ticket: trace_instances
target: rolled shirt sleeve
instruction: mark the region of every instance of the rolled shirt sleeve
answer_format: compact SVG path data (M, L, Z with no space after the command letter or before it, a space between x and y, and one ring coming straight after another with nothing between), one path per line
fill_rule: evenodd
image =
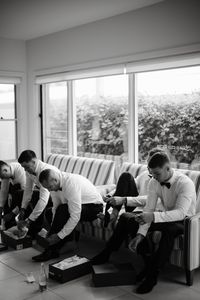
M136 197L127 197L127 206L134 207L144 207L146 205L147 199L147 195L141 195L140 197L140 195Z
M70 234L74 229L78 223L80 219L81 215L82 206L81 195L81 188L73 183L70 188L70 193L69 191L69 187L67 187L68 189L67 197L68 201L68 209L70 216L68 220L62 229L58 234L59 238L63 239L64 238Z
M41 214L44 210L46 206L48 203L50 193L47 189L42 186L40 186L39 199L37 203L29 217L29 218L31 221L35 221Z
M26 171L26 184L23 196L22 203L21 207L25 209L26 209L28 205L31 200L32 195L35 184L31 178Z

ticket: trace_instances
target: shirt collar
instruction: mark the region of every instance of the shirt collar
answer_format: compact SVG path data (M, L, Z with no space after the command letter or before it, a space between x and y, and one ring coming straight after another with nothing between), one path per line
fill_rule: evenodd
M172 172L172 175L169 180L165 181L168 182L169 182L172 186L175 181L176 175L176 174L175 170L172 170L173 174Z

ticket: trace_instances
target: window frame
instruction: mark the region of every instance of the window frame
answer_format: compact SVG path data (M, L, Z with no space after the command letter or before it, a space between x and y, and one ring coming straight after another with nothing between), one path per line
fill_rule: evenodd
M129 88L128 99L128 107L129 111L128 118L128 158L130 162L135 163L139 163L138 131L138 113L137 90L137 73L147 72L158 71L169 69L171 70L174 69L198 66L200 66L200 55L186 55L186 57L182 56L178 56L154 59L136 62L126 63L123 64L123 70L120 74L126 74L129 76L128 81ZM67 97L68 105L68 124L69 128L68 141L68 154L76 156L77 154L77 141L76 120L75 101L73 101L74 90L74 86L73 81L76 79L81 79L81 71L76 71L75 74L77 78L70 77L70 72L62 74L67 74L65 78L68 85L68 99ZM101 67L101 77L108 76L117 75L116 73L112 74L112 67L109 72L108 66L105 70L105 75L103 75ZM43 87L45 80L48 80L48 75L40 76L38 78L38 82L42 82ZM55 74L56 81L58 81L59 73ZM50 77L51 82L53 82L53 73ZM47 154L44 153L44 149L42 149L43 156ZM92 77L97 77L94 73ZM85 78L85 73L83 72L84 76L82 77ZM63 79L59 81L64 81ZM116 67L117 70L117 64Z
M7 162L11 162L17 159L18 155L18 112L17 107L18 107L17 103L18 95L18 89L17 84L11 81L11 83L8 79L6 82L6 79L4 83L2 83L2 84L6 84L13 85L14 89L14 118L10 119L11 118L1 119L0 117L0 122L14 122L15 126L14 134L15 136L15 157L6 160ZM1 82L0 83L1 84Z

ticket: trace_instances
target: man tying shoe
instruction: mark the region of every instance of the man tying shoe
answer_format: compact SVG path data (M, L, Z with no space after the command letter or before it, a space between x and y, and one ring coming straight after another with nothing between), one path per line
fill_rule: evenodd
M116 221L119 212L124 204L125 208L125 212L130 212L140 210L146 205L148 184L152 176L149 174L148 169L140 174L135 178L133 177L131 173L127 172L123 172L120 176L117 183L115 190L109 193L104 201L106 202L105 214L101 213L97 216L104 221L104 227L107 227L108 223ZM154 148L148 152L148 162L152 155L158 152L163 152L163 150L159 148ZM162 210L162 204L159 202L157 205L157 210ZM112 207L112 211L111 214L107 211Z
M43 170L47 169L59 170L54 166L50 165L43 162L37 158L35 153L31 150L25 150L19 155L18 161L25 170L26 172L26 184L23 196L21 208L18 218L19 218L18 227L29 227L29 234L34 237L41 229L44 221L44 213L46 206L51 205L50 195L49 191L40 184L39 179L39 175ZM34 188L37 187L37 189Z
M157 279L160 271L164 266L170 255L173 248L174 241L177 236L184 233L184 217L195 215L196 205L196 197L195 186L191 179L182 173L171 168L170 161L166 153L161 152L153 154L148 163L148 168L150 173L153 177L149 183L147 202L143 212L137 216L134 216L133 213L126 213L122 214L112 236L106 245L105 249L98 255L92 259L92 264L101 264L107 262L112 252L118 250L122 243L128 236L130 234L132 238L129 247L132 251L136 251L143 256L145 255L146 238L147 232L157 231L161 231L162 235L158 248L153 254L140 279L143 277L143 281L136 290L136 292L141 294L150 292L157 283ZM161 212L156 211L156 205L159 197L165 210Z
M94 185L86 178L81 175L68 173L48 169L41 172L39 180L43 187L50 191L53 203L52 214L53 214L52 218L53 220L46 239L47 247L43 253L32 258L35 261L46 261L52 258L55 258L59 256L59 251L64 244L68 241L71 240L73 231L80 220L85 221L92 221L97 218L97 214L103 210L103 201L101 196Z
M22 199L25 186L26 182L26 177L24 169L19 163L15 162L9 163L9 164L3 161L0 161L0 177L1 181L0 200L0 219L2 219L4 212L4 220L6 229L11 227L11 226L15 225L15 217L18 213L21 206Z

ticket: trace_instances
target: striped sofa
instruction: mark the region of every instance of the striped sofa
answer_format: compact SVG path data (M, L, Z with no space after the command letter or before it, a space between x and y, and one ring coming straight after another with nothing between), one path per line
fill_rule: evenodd
M62 171L77 174L79 174L89 179L94 185L99 186L109 185L114 183L114 168L115 166L113 161L109 160L98 159L94 158L78 157L68 155L56 154L47 154L46 159L45 157L45 162L55 166Z
M103 188L102 194L104 195L115 187L116 179L122 172L130 172L135 177L147 170L146 165L140 164L136 164L125 162L122 165L116 177L115 165L113 161L94 158L80 157L69 156L65 155L49 154L46 158L46 162L56 166L63 171L80 174L88 178L99 188ZM183 169L178 169L192 179L196 187L197 199L196 215L185 219L185 230L184 235L180 235L175 241L173 251L170 258L171 263L184 269L186 274L186 281L188 285L192 285L193 281L194 270L200 266L200 171L196 171ZM92 222L81 222L79 225L81 232L89 236L104 240L108 240L112 234L115 224L109 224L107 228L103 228L102 220L98 219ZM153 237L153 242L158 243L160 237L160 233L156 232Z

